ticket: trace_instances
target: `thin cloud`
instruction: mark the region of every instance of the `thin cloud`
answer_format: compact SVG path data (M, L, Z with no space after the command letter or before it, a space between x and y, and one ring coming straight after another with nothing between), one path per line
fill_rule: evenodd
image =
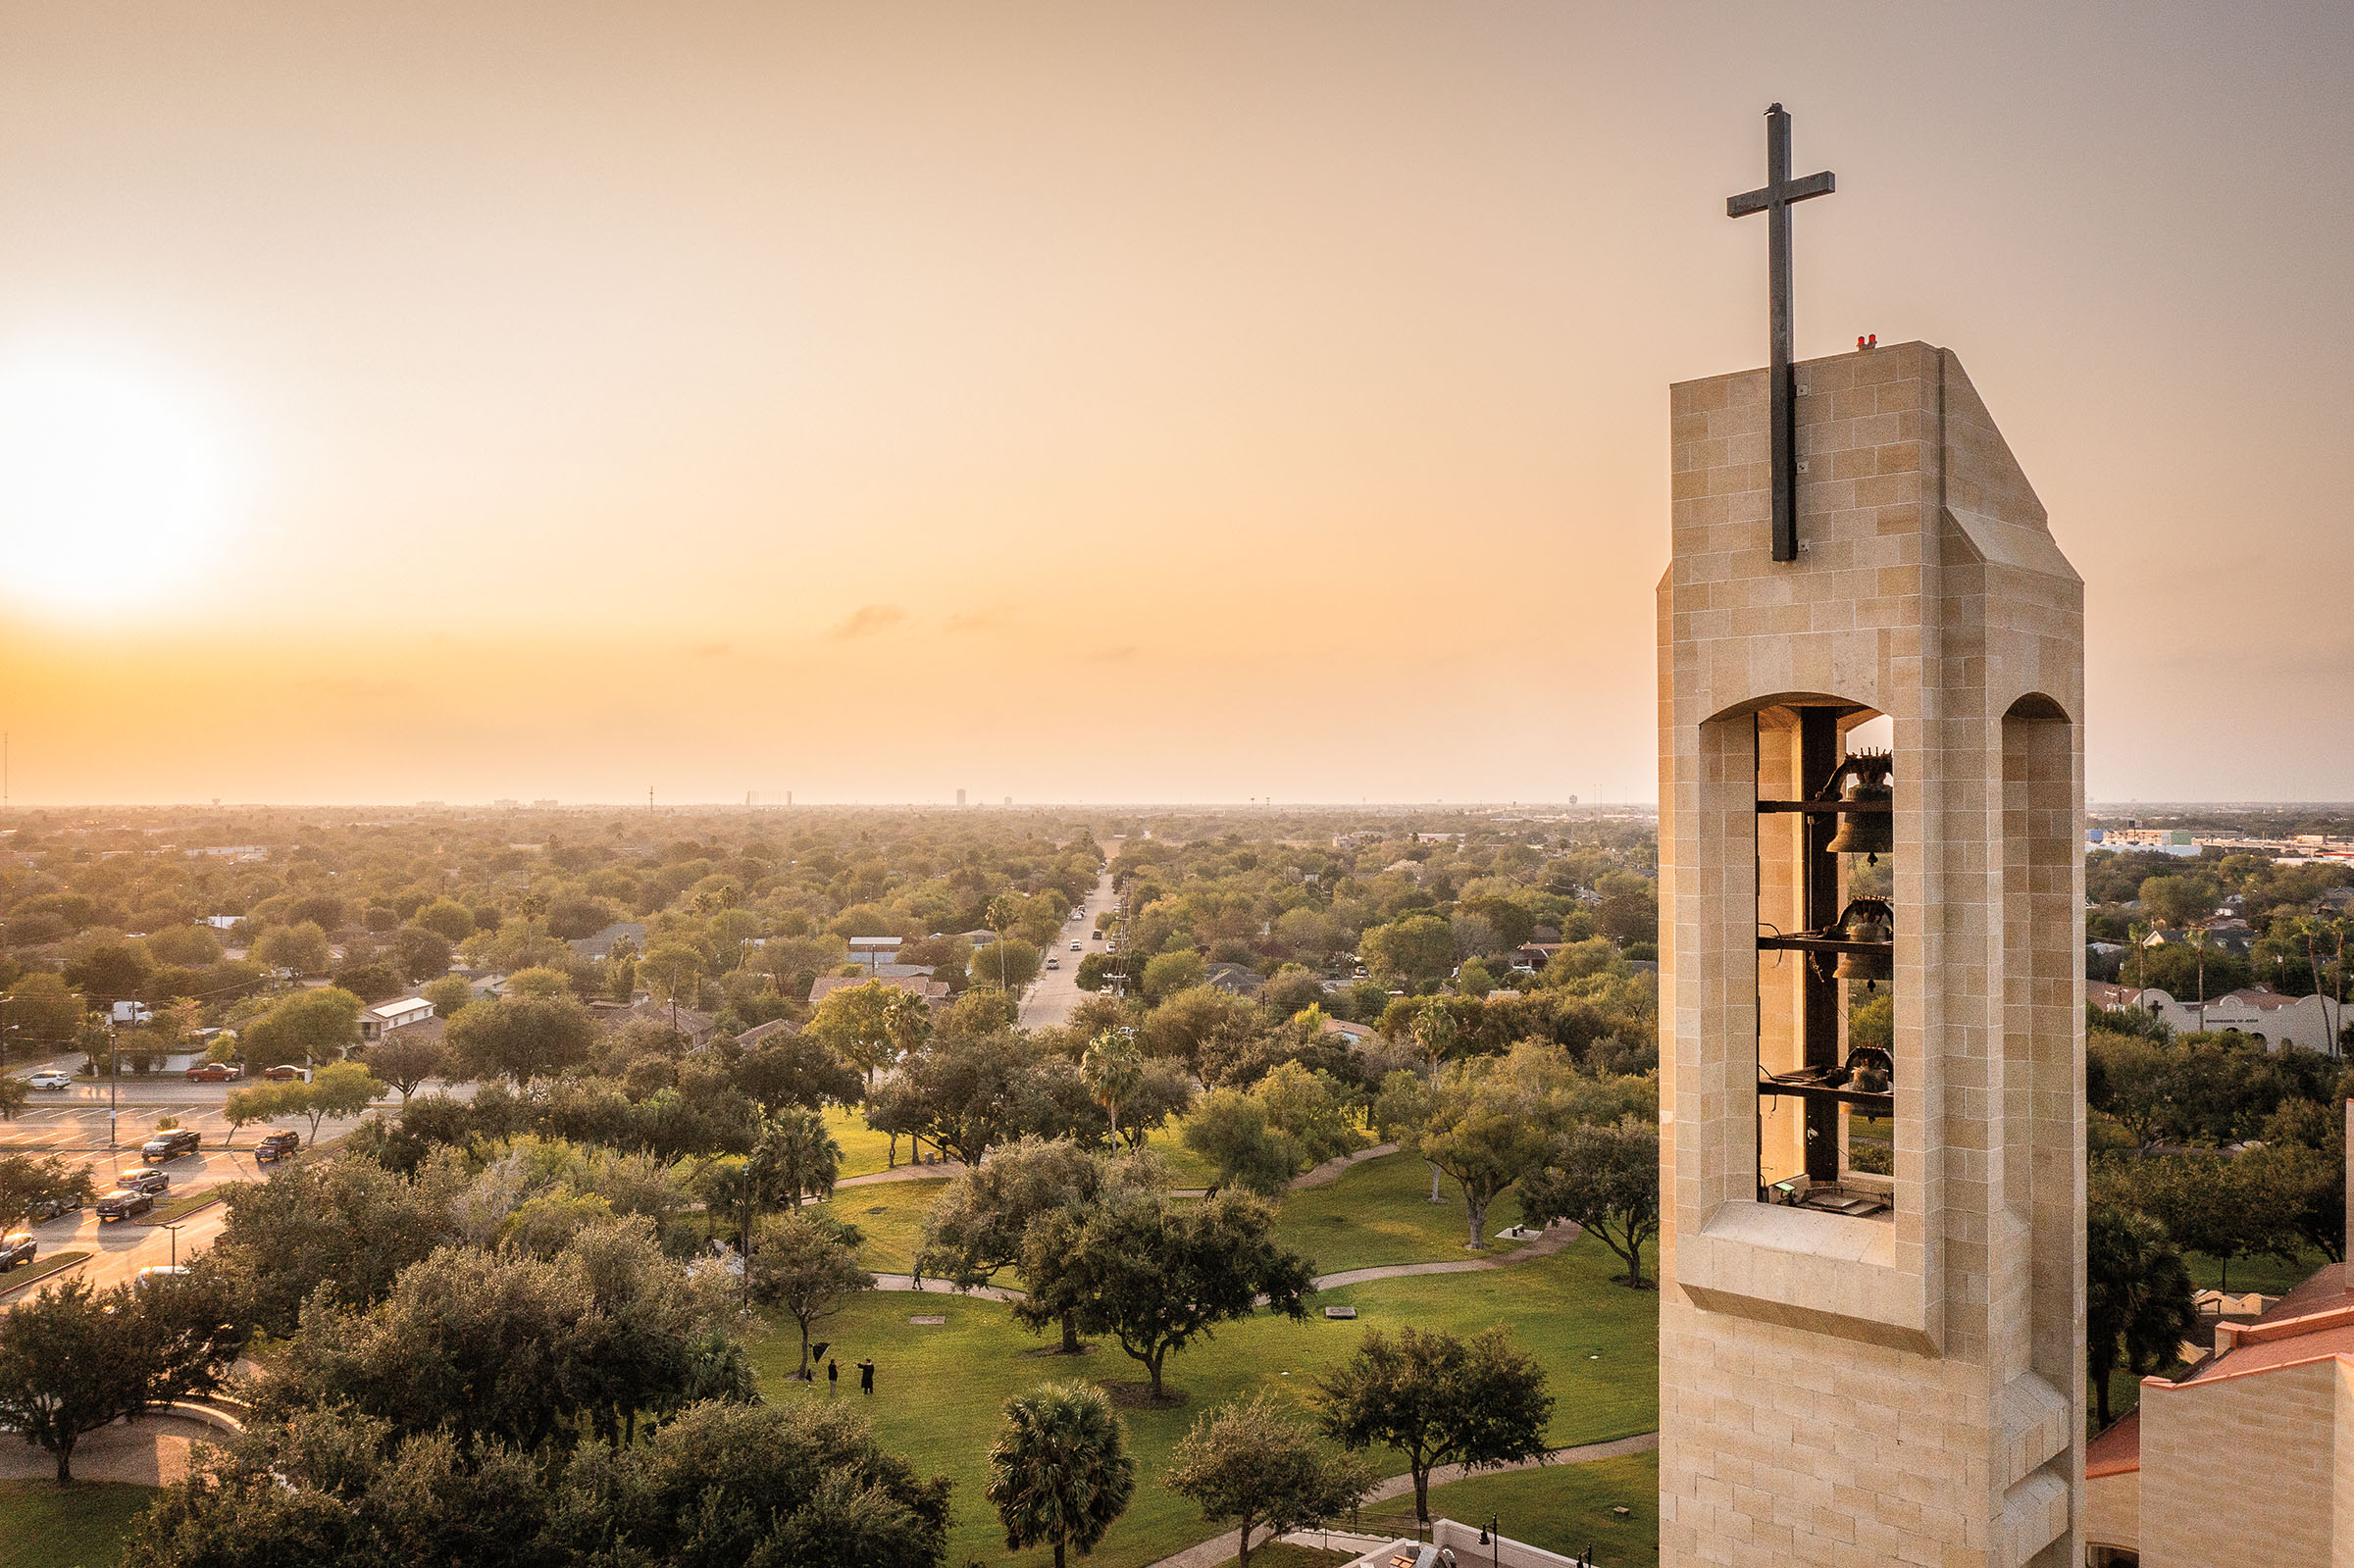
M1004 607L994 607L975 612L951 614L947 620L946 630L952 633L968 633L999 630L1007 624L1008 614Z
M906 610L896 604L870 604L859 608L830 631L829 635L834 641L849 640L882 632L906 619Z

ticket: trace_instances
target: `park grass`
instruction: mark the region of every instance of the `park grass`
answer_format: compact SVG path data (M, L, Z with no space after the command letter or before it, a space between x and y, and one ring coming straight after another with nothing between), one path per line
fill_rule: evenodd
M2328 1261L2319 1251L2305 1247L2291 1262L2261 1254L2231 1259L2227 1271L2228 1292L2238 1294L2254 1291L2269 1295L2283 1295L2305 1281ZM2202 1252L2185 1253L2185 1261L2196 1289L2226 1289L2226 1271L2220 1261Z
M1481 1528L1493 1517L1502 1536L1562 1555L1575 1555L1592 1547L1592 1562L1608 1565L1654 1563L1658 1560L1658 1453L1653 1451L1574 1464L1553 1465L1477 1476L1431 1489L1431 1515ZM1355 1528L1368 1534L1415 1538L1417 1531L1411 1492L1363 1509ZM1458 1550L1467 1568L1473 1568L1485 1558ZM1629 1517L1621 1521L1610 1511L1615 1505L1629 1508Z
M860 1264L873 1272L911 1273L914 1259L921 1244L925 1216L947 1184L945 1179L890 1182L837 1189L834 1198L811 1207L860 1229L865 1238L857 1253Z
M77 1483L62 1489L48 1481L0 1481L0 1568L114 1568L132 1520L156 1494L156 1489L118 1483Z
M1227 1326L1169 1360L1166 1377L1182 1405L1125 1412L1141 1476L1136 1500L1091 1560L1104 1568L1139 1568L1214 1534L1194 1507L1159 1486L1171 1448L1204 1408L1265 1389L1305 1405L1312 1376L1337 1368L1370 1327L1393 1333L1406 1324L1468 1335L1501 1323L1546 1367L1558 1404L1546 1438L1557 1447L1654 1431L1657 1424L1657 1295L1609 1283L1621 1265L1598 1240L1583 1239L1552 1257L1483 1274L1388 1279L1319 1293L1303 1323L1267 1314ZM862 1296L813 1331L844 1366L870 1355L879 1367L874 1398L793 1382L799 1337L789 1323L756 1335L748 1347L764 1395L773 1401L840 1396L871 1408L879 1440L926 1475L945 1475L954 1483L948 1561L1006 1561L1033 1568L1050 1553L1006 1554L984 1493L987 1455L1006 1397L1049 1381L1142 1382L1143 1370L1105 1340L1077 1361L1041 1353L1053 1342L1022 1331L1005 1305L974 1297L877 1291ZM1320 1309L1339 1303L1358 1308L1356 1322L1326 1320ZM1386 1474L1404 1470L1386 1450L1372 1456ZM911 1325L913 1315L945 1315L937 1328Z
M1442 1203L1429 1203L1430 1167L1405 1155L1387 1155L1358 1163L1328 1184L1284 1194L1275 1235L1279 1242L1311 1258L1319 1275L1367 1266L1431 1261L1458 1261L1468 1257L1466 1210L1458 1185L1442 1177ZM1509 1251L1515 1243L1495 1241L1497 1232L1519 1221L1518 1196L1510 1192L1491 1203L1486 1225L1492 1250Z
M889 1169L892 1141L889 1136L866 1125L864 1107L829 1105L822 1110L827 1128L843 1150L837 1179L869 1174ZM898 1151L902 1161L907 1153L906 1139L900 1138Z

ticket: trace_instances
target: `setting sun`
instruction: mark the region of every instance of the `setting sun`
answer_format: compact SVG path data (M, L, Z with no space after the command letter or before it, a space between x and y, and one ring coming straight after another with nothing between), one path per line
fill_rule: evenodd
M10 568L0 591L27 606L77 611L144 605L190 580L234 522L230 466L221 434L163 379L125 366L62 356L21 356L0 361L0 530L9 539Z

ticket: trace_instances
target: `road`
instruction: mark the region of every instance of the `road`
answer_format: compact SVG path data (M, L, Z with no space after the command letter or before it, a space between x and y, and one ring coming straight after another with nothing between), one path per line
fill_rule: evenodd
M1060 968L1043 971L1023 999L1018 1016L1020 1026L1027 1029L1061 1027L1088 994L1077 986L1077 969L1086 952L1102 952L1106 944L1094 938L1094 916L1113 907L1112 880L1108 870L1102 874L1096 888L1077 912L1080 918L1066 922L1056 942L1046 956L1059 960ZM1082 943L1080 952L1070 951L1073 940Z

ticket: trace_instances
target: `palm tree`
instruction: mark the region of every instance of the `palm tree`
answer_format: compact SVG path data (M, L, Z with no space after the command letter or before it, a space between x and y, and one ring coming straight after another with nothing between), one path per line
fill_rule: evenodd
M1096 1036L1083 1056L1080 1074L1100 1106L1105 1110L1109 1125L1109 1138L1115 1152L1122 1138L1118 1110L1121 1101L1133 1099L1142 1083L1145 1068L1132 1040L1116 1031L1107 1030Z
M2091 1209L2087 1221L2087 1362L2095 1395L2098 1426L2110 1424L2109 1376L2120 1365L2136 1376L2147 1376L2175 1358L2178 1346L2196 1325L2191 1281L2182 1258L2158 1221L2136 1211L2104 1204Z
M1089 1554L1129 1503L1135 1489L1135 1463L1126 1450L1126 1430L1104 1393L1085 1384L1048 1385L1009 1399L1003 1408L1004 1424L989 1454L990 1478L984 1494L997 1507L1009 1550L1045 1543L1052 1545L1056 1568L1064 1568L1067 1545Z

